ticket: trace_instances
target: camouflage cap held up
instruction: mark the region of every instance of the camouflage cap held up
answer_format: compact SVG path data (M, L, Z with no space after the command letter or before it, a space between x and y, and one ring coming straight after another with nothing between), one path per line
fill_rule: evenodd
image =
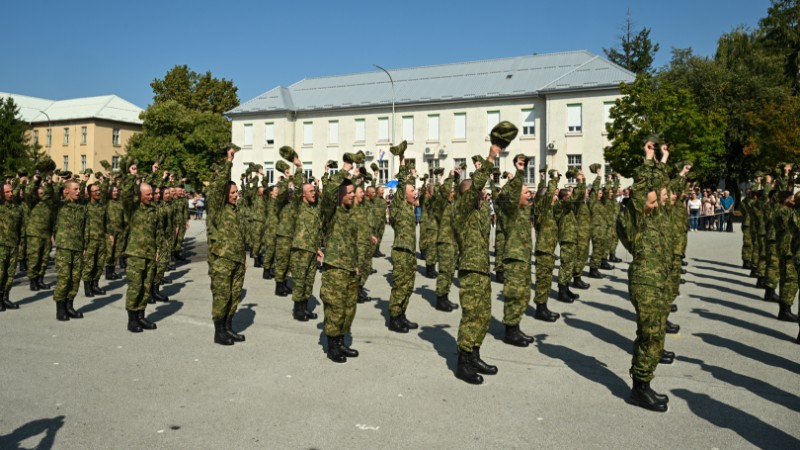
M525 164L526 166L530 158L527 156L523 154L516 154L512 160L515 165L519 159L523 159L525 162Z
M594 163L589 166L589 169L591 173L596 174L598 173L602 166L598 163Z
M293 162L294 160L297 156L297 154L291 146L283 146L279 148L279 153L281 157L288 161Z
M406 140L403 140L401 143L396 146L391 146L390 148L390 152L394 155L398 156L403 154L406 150L408 145Z
M346 152L348 153L344 153L342 158L345 163L347 163L351 164L355 163L355 155L352 153Z
M370 167L372 171L378 171L379 169L379 167L377 163L373 162L374 163L371 163Z
M444 168L438 167L434 169L434 174L437 175L442 175L444 172Z
M281 174L285 173L290 167L285 161L281 160L280 160L278 161L277 161L275 166L278 172Z
M354 162L357 164L363 164L365 159L365 153L361 150L359 150L354 156Z
M493 128L490 134L491 143L505 149L517 135L518 131L517 127L510 122L506 121L502 121Z

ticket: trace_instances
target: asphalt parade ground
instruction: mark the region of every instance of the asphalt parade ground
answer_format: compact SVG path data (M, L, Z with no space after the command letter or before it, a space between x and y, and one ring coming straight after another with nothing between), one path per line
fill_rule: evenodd
M690 232L687 274L671 321L682 326L678 335L667 335L666 348L678 354L674 365L659 366L651 386L670 397L668 413L654 413L625 403L632 385L628 373L636 324L626 285L629 256L620 245L617 255L625 260L603 280L583 279L592 285L573 305L550 300L550 309L563 315L555 324L535 320L530 306L520 328L537 339L528 349L503 344L502 286L493 282L493 320L480 354L500 371L477 387L454 378L459 310L449 313L435 311L435 281L424 277L422 260L407 316L421 327L404 336L386 330L391 267L388 257L373 260L377 270L365 285L373 301L358 305L351 344L362 354L338 365L325 358L318 276L312 301L320 319L304 323L292 320L290 298L274 296L274 281L263 281L260 269L249 268L234 329L246 335L246 342L227 347L214 344L204 224L193 220L187 235L190 259L168 275L173 282L162 289L173 301L148 306L148 316L159 329L137 334L126 332L125 281L101 282L109 294L87 300L81 289L74 303L86 318L57 323L51 291L29 292L26 278L18 278L10 297L22 307L0 313L0 448L115 449L182 449L263 448L290 449L647 448L800 448L800 346L795 343L799 324L777 321L778 304L762 302L763 293L740 265L741 232ZM393 232L388 226L381 250L389 255ZM459 299L455 286L449 299ZM51 268L45 281L54 282Z

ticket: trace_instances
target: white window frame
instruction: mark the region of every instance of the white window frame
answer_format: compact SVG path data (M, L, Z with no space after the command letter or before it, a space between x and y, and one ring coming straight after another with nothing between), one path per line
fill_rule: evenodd
M538 171L536 165L536 157L529 157L525 171L524 183L530 185L538 183Z
M248 123L244 124L243 137L243 147L252 147L253 141L253 123Z
M610 116L610 111L613 106L614 108L615 102L611 101L613 102L604 102L603 106L604 110L604 124L607 124L612 122L612 120ZM604 131L605 133L605 129L604 127Z
M274 126L274 122L266 122L265 125L265 144L268 146L274 145L275 134L274 131L275 127Z
M570 169L582 170L582 154L567 154L567 168ZM575 182L575 178L569 178L568 181L571 182Z
M378 176L378 180L379 184L384 184L388 182L389 176L389 164L388 160L380 160L377 162L379 167Z
M65 127L64 130L64 137L63 144L64 146L68 146L69 144L69 137L70 139L69 130L70 130L69 127Z
M582 133L582 104L578 103L579 104L567 104L567 131L570 133Z
M48 148L52 147L52 128L48 128L47 131L47 146Z
M88 130L86 126L82 126L81 129L81 145L85 145L87 144L88 134Z
M120 130L119 128L115 128L113 129L112 130L112 145L115 146L120 146Z
M389 142L389 117L378 117L378 142Z
M521 110L522 136L527 136L532 137L536 135L536 112L535 108L526 108Z
M440 136L440 114L429 114L428 119L427 142L439 142Z
M361 143L365 142L366 138L366 120L362 118L356 118L355 121L355 143Z
M119 165L120 157L118 156L112 156L111 167L112 171L117 173L120 169Z
M34 145L39 145L39 131L37 130L33 130L33 139Z
M434 175L434 171L435 169L440 167L440 161L437 157L428 161L428 174L431 180L435 179Z
M64 155L63 158L63 166L62 170L65 171L69 171L69 157L68 155Z
M330 120L328 123L329 129L328 144L334 146L339 144L339 120Z
M467 112L459 112L454 114L454 132L453 141L466 141L467 137Z
M263 166L264 168L264 177L268 185L274 184L275 175L275 171L274 162L264 162Z
M489 134L490 134L492 129L501 121L501 115L499 110L493 110L491 111L487 111L487 130L486 134L488 139Z
M309 146L313 145L313 121L303 122L303 146Z
M302 168L304 176L304 180L307 180L313 177L313 162L309 161L306 161L302 163ZM293 188L298 189L302 189L302 186L296 186Z
M402 138L408 142L408 143L412 143L414 140L414 116L402 116L402 127L403 133Z
M82 156L81 154L81 171L85 171L87 167L87 157L84 153Z

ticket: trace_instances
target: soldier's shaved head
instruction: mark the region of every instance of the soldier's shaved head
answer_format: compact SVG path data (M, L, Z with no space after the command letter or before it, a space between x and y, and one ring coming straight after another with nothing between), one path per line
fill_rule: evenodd
M140 202L145 205L150 205L153 199L153 190L151 186L147 183L142 182L139 186L139 194Z
M73 180L65 182L64 189L64 196L67 200L71 201L75 201L79 198L80 190L79 183Z
M11 184L4 184L3 187L3 200L6 202L11 202L13 198L13 188Z

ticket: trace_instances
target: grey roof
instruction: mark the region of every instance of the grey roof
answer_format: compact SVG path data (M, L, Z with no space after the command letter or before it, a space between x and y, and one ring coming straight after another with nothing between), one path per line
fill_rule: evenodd
M137 106L115 95L88 97L64 100L52 100L15 94L0 92L0 98L11 97L19 108L23 121L35 123L53 122L94 118L127 123L142 124L139 115L143 110Z
M395 105L526 96L565 90L580 90L618 87L621 82L633 82L634 74L611 62L586 50L569 52L534 55L488 60L389 70L395 82ZM326 77L304 79L288 87L276 87L242 104L227 113L232 115L262 112L303 111L372 107L391 104L391 84L385 72L377 71Z

